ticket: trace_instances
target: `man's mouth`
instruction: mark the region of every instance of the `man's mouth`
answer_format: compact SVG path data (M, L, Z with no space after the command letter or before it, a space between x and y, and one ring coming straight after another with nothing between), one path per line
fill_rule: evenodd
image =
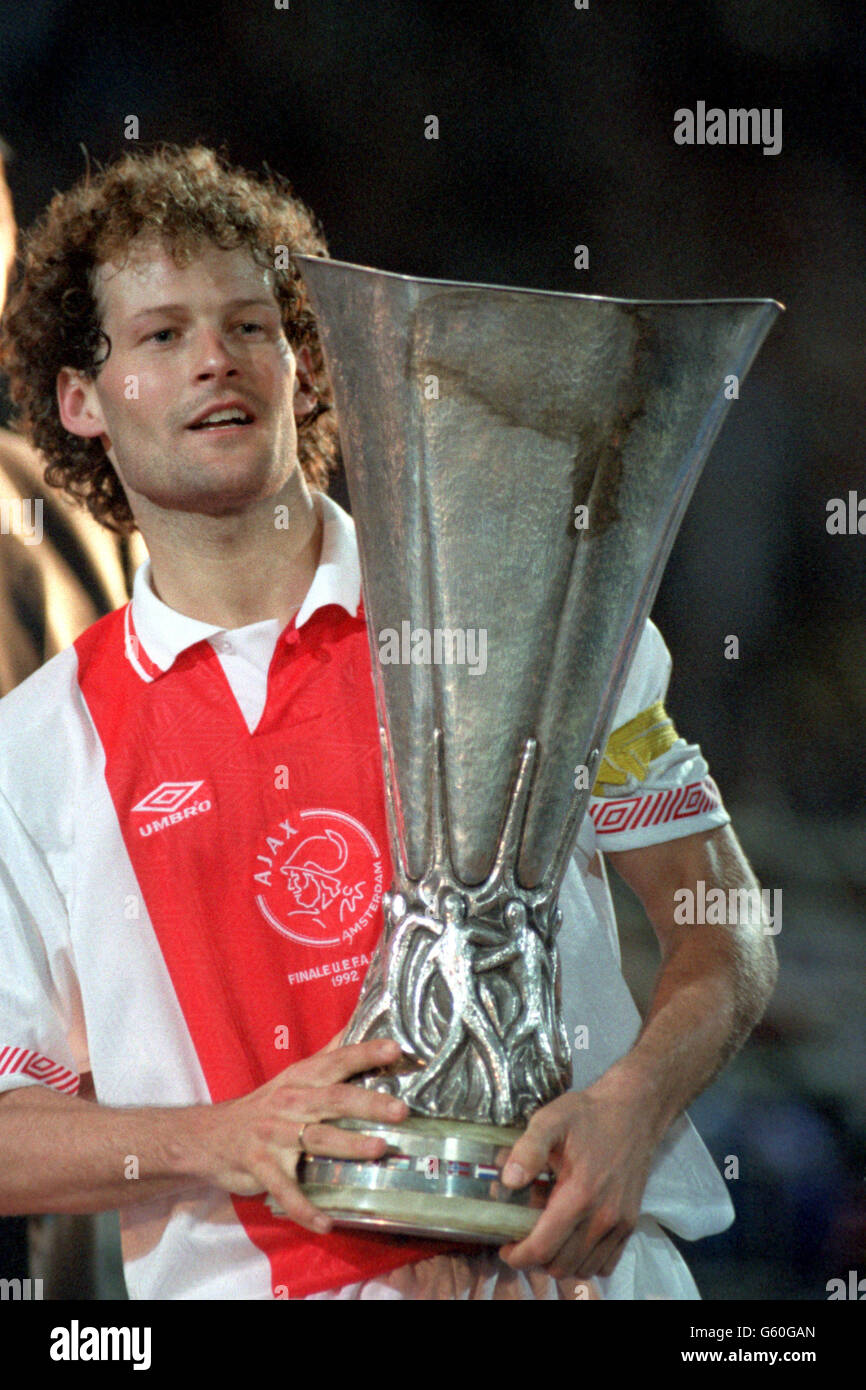
M240 407L229 407L213 411L186 427L191 430L204 431L247 426L254 423L254 417Z

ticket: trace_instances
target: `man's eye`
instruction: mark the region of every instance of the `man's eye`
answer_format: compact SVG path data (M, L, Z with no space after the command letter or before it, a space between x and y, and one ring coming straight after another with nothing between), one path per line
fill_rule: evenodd
M250 336L257 332L264 332L264 325L254 321L244 321L239 326L243 336Z
M164 328L154 332L148 336L147 341L152 341L158 343L168 343L176 333L176 330L172 328Z

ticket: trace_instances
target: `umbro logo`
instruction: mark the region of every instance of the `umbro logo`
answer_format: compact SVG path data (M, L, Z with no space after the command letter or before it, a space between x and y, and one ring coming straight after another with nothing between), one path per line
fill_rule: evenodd
M140 836L146 837L210 810L213 804L209 798L190 800L203 784L203 780L191 782L164 782L148 794L131 809L133 813L163 813L160 817L138 827Z
M176 811L204 783L200 780L196 782L164 782L146 796L132 808L133 812L151 813Z

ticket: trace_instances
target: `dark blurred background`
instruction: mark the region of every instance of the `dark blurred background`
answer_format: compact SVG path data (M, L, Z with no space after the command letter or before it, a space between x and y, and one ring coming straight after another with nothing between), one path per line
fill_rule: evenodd
M783 890L782 974L774 1002L755 1039L691 1111L717 1160L738 1156L740 1177L729 1184L740 1218L731 1231L686 1252L705 1297L824 1299L828 1280L866 1269L866 1127L864 987L866 980L866 757L866 535L829 535L827 500L866 490L864 407L866 392L866 199L863 192L866 31L861 0L641 0L576 9L571 0L466 5L445 0L292 0L281 10L270 0L148 0L30 0L0 12L0 130L16 153L9 174L22 227L86 166L124 150L125 117L138 117L140 142L200 140L224 147L236 162L279 169L320 216L336 256L405 273L637 298L773 296L786 304L723 428L679 536L653 613L675 657L670 707L683 734L700 742L764 886ZM680 146L673 141L674 111L701 102L722 108L782 108L782 151L770 157L758 146ZM629 979L642 1003L658 957L638 906L619 893ZM577 244L588 246L589 268L573 267ZM729 634L739 637L739 660L723 656ZM424 138L429 115L439 117L439 139Z

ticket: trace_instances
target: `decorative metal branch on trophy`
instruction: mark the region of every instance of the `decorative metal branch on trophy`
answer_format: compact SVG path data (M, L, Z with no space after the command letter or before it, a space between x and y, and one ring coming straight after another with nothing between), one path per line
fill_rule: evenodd
M377 1085L400 1095L417 1112L498 1125L515 1125L567 1088L571 1077L568 1042L557 1008L557 958L554 942L559 920L551 888L523 891L516 880L516 861L536 750L535 740L528 740L513 787L492 868L484 881L476 886L459 880L452 864L444 788L441 730L434 732L434 775L429 799L432 854L423 877L412 880L403 853L390 775L386 777L392 844L395 848L396 885L385 901L387 947L376 954L345 1041L350 1042L386 1036L395 1038L416 1064Z
M413 1113L403 1125L344 1124L386 1134L395 1153L374 1164L307 1158L302 1179L310 1199L345 1223L500 1243L526 1234L545 1198L544 1181L517 1193L501 1187L496 1164L533 1112L571 1085L570 1053L558 999L557 898L624 680L683 512L729 404L723 385L732 372L742 381L779 308L772 300L648 303L413 279L325 260L298 257L314 307L335 392L344 458L357 533L380 724L395 882L385 901L385 929L345 1040L396 1037L406 1062L363 1083L404 1096ZM378 636L408 622L431 634L485 630L487 663L483 674L458 661L383 661ZM576 508L586 508L587 526L575 528Z

